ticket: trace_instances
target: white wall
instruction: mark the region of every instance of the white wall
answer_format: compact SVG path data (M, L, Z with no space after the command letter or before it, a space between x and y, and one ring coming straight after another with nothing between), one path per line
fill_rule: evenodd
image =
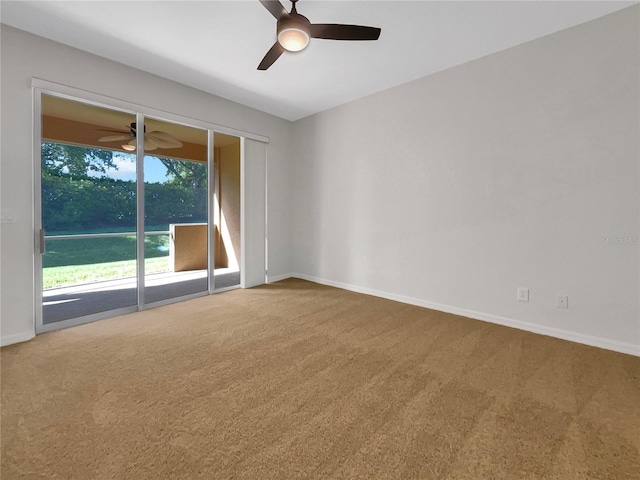
M392 89L294 123L294 269L302 277L610 348L640 354L639 259L639 7L635 6L603 18ZM530 288L530 303L516 302L516 287ZM569 295L569 310L556 309L556 295ZM607 244L605 238L628 237L621 245Z
M15 211L17 222L13 224L2 224L0 235L1 286L0 327L3 344L28 338L34 334L33 275L33 223L32 106L31 78L35 77L165 111L269 137L268 154L269 199L268 203L269 227L269 269L275 275L291 272L290 252L290 215L288 145L291 124L286 121L147 73L2 25L1 30L1 186L0 209Z

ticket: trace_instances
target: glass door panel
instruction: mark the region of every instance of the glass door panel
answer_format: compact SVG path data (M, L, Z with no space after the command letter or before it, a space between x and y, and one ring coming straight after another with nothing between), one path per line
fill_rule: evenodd
M48 95L41 95L41 243L42 321L43 325L137 305L136 266L136 167L135 156L124 147L135 136L129 127L135 120L135 115Z
M215 257L214 268L215 288L219 290L240 285L240 203L241 199L240 184L240 138L215 132L214 137L214 217L214 233L213 231Z
M144 207L145 255L145 305L208 291L208 260L209 256L208 209L207 131L146 117L145 124L144 187L145 195Z

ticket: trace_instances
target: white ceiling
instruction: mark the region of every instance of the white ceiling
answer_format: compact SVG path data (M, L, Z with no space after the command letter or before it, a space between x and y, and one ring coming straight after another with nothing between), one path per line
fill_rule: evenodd
M295 120L420 77L434 73L599 17L637 3L633 1L364 1L299 0L298 11L315 23L347 23L382 27L381 38L375 42L343 42L313 39L307 49L298 53L286 53L267 71L258 71L256 67L275 40L275 18L256 0L212 1L11 1L2 0L0 12L2 23L159 75L289 120ZM283 2L288 10L291 3Z

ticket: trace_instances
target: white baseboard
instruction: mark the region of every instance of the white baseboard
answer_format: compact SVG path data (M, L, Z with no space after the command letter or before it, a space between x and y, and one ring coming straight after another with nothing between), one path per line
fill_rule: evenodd
M17 343L24 342L30 340L35 337L35 333L32 331L26 331L28 332L23 332L16 334L8 335L4 335L0 337L0 347L2 347Z
M413 305L501 325L574 342L636 356L640 356L640 345L612 340L560 329L534 324L513 319L432 302L343 283L292 272L291 277L302 279L316 283L365 294Z
M267 278L267 283L273 283L290 278L294 276L294 274L290 273L286 273L288 274L285 274L273 276L268 275Z
M320 284L409 304L421 307L462 316L544 335L636 356L640 356L640 345L601 338L570 331L539 325L499 316L465 309L381 291L297 273L289 273L280 275L268 277L267 283L274 283L289 278L298 278ZM0 337L0 346L4 347L13 344L30 340L35 337L34 332L28 331L10 335L4 335Z

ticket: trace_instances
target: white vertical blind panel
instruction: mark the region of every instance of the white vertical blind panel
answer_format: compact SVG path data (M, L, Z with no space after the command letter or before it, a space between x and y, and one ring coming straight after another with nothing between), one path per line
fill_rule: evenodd
M266 144L262 142L244 138L242 144L241 169L242 200L241 206L241 287L248 288L266 283L266 281Z

